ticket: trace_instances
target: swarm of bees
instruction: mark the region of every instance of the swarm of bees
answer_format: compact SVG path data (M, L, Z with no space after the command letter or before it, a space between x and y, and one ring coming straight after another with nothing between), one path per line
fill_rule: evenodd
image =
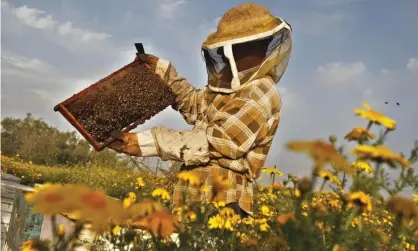
M396 102L397 106L400 106L400 103L398 102ZM386 101L385 104L386 104L390 103Z
M120 131L140 119L144 119L145 115L150 113L155 115L174 103L175 96L170 87L163 82L159 77L147 70L138 67L131 71L119 74L95 89L95 91L84 96L66 107L73 115L93 137L98 142L103 143L109 138L112 131Z

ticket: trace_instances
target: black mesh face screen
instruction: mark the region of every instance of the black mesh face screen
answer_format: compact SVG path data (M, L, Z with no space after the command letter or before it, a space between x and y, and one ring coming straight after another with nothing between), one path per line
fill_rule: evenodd
M289 30L280 31L273 35L269 37L257 40L255 40L243 43L235 44L232 47L234 57L239 72L258 66L278 48L289 35Z
M229 68L229 61L225 56L223 47L217 47L219 48L209 49L202 49L207 68L212 70L217 73L219 73L224 70L224 68L228 66Z
M268 37L241 43L232 44L232 48L233 61L231 61L225 56L224 46L210 49L202 48L202 55L205 61L208 74L208 84L215 88L226 90L230 90L237 87L236 81L232 88L233 70L230 63L235 63L238 74L239 82L244 83L260 70L260 74L267 74L281 76L287 66L288 58L287 58L289 46L291 44L290 31L285 28Z
M202 49L204 58L205 59L207 71L209 76L212 80L217 79L222 82L222 86L229 86L231 81L233 77L232 70L228 58L225 56L223 47L219 47L212 49ZM224 87L229 88L231 87Z
M243 43L235 44L232 47L234 55L235 60L238 60L246 55L253 53L262 57L266 58L271 55L271 54L276 48L282 44L285 39L289 36L290 32L287 30L282 30L271 36L266 38L251 41Z

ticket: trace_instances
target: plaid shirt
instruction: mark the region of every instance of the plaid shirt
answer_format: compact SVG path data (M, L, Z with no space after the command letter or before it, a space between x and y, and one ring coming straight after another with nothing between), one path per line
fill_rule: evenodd
M211 91L207 86L202 89L197 89L190 85L185 78L179 77L175 69L170 64L164 78L176 95L176 104L173 108L180 112L188 124L192 125L196 128L206 128L210 160L205 166L199 166L192 169L201 179L211 192L211 174L210 170L217 169L221 175L228 177L232 183L232 187L226 191L221 196L226 203L238 202L241 208L247 212L252 214L252 202L253 192L251 180L259 177L260 171L264 164L280 119L281 98L275 84L270 76L254 80L246 84L236 92L229 94L225 94ZM181 205L181 197L185 187L180 183L174 188L174 205ZM192 188L190 193L197 193ZM211 195L205 193L206 198Z

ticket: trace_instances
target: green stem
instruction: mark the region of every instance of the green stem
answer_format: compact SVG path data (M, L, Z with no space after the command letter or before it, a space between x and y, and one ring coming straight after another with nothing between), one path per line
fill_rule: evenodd
M392 234L391 239L388 245L388 249L386 250L394 250L394 247L397 243L398 238L401 233L402 225L402 220L403 220L401 215L397 215L396 219L396 223L394 226Z
M375 171L375 173L374 178L377 179L378 179L378 176L380 172L380 168L382 163L379 161L376 166Z
M321 191L322 191L326 183L326 180L324 179L321 185L320 190Z
M385 139L385 138L390 131L391 130L387 129L386 130L373 145L373 146L377 146L383 144L383 142Z
M153 233L151 233L152 239L155 246L156 250L161 250L161 248L160 244L155 237Z
M355 172L355 176L354 179L355 177L355 182L354 186L355 190L356 191L360 189L360 172L358 171Z
M57 243L57 234L58 230L57 232L56 219L56 215L52 214L54 215L51 215L52 231L53 232L52 235L52 241L54 244L54 251L57 244L56 241Z
M344 195L340 192L339 193L340 198L343 203L341 209L341 210L337 217L335 227L335 237L333 242L331 246L336 246L340 241L343 236L342 235L342 226L341 228L342 223L343 213L346 208L347 204L344 198L343 199Z
M354 208L353 212L350 215L347 219L347 220L344 226L344 230L347 230L349 226L352 222L353 218L358 214L359 210L358 208Z
M317 168L315 167L312 172L311 179L311 186L310 190L311 192L314 188L316 184L317 178L316 172Z
M368 124L367 129L366 127L366 131L369 131L373 123L373 122L370 121Z
M342 187L340 187L344 190L345 189L346 181L346 174L347 173L343 172Z
M367 136L366 136L368 131L369 131L373 123L374 122L369 122L367 127L366 130L367 131L362 132L359 137L358 143L360 144L358 145L363 145L363 143L365 140L366 138L367 140Z
M335 237L332 245L330 246L334 246L338 244L341 238L341 234L342 230L341 225L342 221L343 211L341 211L337 218L335 226Z

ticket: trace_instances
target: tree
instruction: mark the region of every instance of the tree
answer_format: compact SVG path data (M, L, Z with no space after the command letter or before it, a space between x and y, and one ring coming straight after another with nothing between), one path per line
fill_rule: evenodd
M86 140L80 138L76 132L60 132L57 128L49 126L46 122L41 119L36 119L29 112L24 119L16 118L4 118L1 123L2 127L1 132L2 141L1 142L2 154L10 157L19 154L22 159L38 164L51 165L70 165L86 163L98 163L110 165L116 165L118 161L117 155L112 151L106 149L101 152L94 152Z

